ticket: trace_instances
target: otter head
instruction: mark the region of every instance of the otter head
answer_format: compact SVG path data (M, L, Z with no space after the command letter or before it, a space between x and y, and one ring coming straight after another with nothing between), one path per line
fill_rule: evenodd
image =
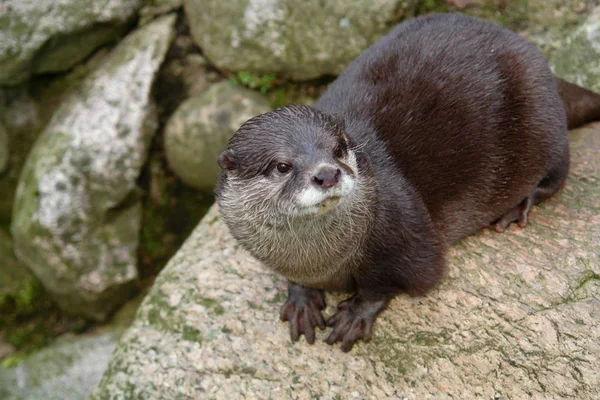
M345 132L343 120L309 106L296 106L283 107L250 119L240 127L218 159L222 171L217 193L219 204L226 221L234 219L238 226L244 220L251 220L259 224L288 224L296 218L301 219L320 218L351 202L359 189L357 160L352 148L350 139ZM227 218L227 214L235 214L235 218Z

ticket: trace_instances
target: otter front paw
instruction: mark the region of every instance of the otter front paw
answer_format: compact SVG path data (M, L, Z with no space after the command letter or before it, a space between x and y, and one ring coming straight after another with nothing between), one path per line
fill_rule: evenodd
M290 328L291 338L294 342L299 340L300 335L304 334L307 342L312 345L315 340L315 326L319 326L322 330L325 329L325 321L321 313L326 305L323 290L319 289L308 288L291 282L288 283L288 298L281 308L280 312L281 320L290 322Z
M337 342L342 341L341 349L346 352L350 351L356 341L361 339L367 341L371 340L373 324L377 316L383 309L388 302L382 299L374 300L368 300L358 294L342 302L338 306L338 310L327 322L328 327L329 326L334 328L326 340L328 344L332 345Z

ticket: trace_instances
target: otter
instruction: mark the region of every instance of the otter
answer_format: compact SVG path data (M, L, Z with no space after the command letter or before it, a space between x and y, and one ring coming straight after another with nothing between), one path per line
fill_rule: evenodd
M455 241L490 225L501 232L513 221L524 227L531 207L556 193L566 180L569 164L567 129L600 118L600 95L554 77L543 54L523 37L492 23L458 14L430 14L401 23L349 64L313 106L291 105L251 118L239 128L217 160L222 170L216 189L217 202L223 219L235 239L256 258L288 279L288 297L281 309L281 320L289 321L293 342L303 334L309 344L315 342L315 328L333 328L325 341L330 344L341 342L342 351L349 351L357 340L370 340L376 318L396 294L422 295L434 287L445 274L445 249ZM325 308L324 289L353 293L326 322L321 311Z

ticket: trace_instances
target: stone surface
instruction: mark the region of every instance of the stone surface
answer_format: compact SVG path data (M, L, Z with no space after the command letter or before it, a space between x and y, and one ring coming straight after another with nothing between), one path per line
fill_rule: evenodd
M256 92L233 84L228 81L224 81L213 85L200 94L185 101L172 116L167 124L165 132L165 147L166 155L170 165L179 178L186 184L195 188L208 191L212 190L217 180L220 170L216 161L219 154L226 146L229 139L245 121L256 115L264 113L270 110L269 103L267 99Z
M417 399L432 398L500 398L505 399L596 398L600 388L600 198L600 122L571 133L572 169L565 190L531 211L529 225L523 229L513 226L502 235L487 229L454 245L449 252L449 273L439 288L422 298L397 297L378 320L372 342L360 344L347 354L318 340L314 346L290 343L288 325L277 320L279 308L286 296L285 282L264 268L235 244L214 207L162 273L143 303L131 328L125 333L102 380L91 399L122 398L265 398L329 398ZM331 315L342 296L329 294L326 315ZM319 332L319 338L324 339L327 332Z
M82 400L86 398L102 376L108 364L111 354L115 347L118 338L112 332L80 338L70 335L65 335L55 344L36 353L15 367L7 369L0 367L0 398L7 400L41 399L50 400Z
M33 144L42 127L39 114L38 106L29 94L26 87L0 89L0 123L5 129L6 139L10 155L4 170L0 175L0 226L7 226L10 222L15 192L22 167Z
M332 1L306 0L299 2L295 0L184 0L184 7L193 37L211 62L221 68L233 71L246 71L260 73L272 73L289 78L304 79L314 78L327 74L338 74L351 60L388 30L390 24L413 12L418 2L414 0L336 0Z
M34 399L63 400L84 400L102 376L107 366L111 354L115 347L117 339L111 332L82 338L77 338L72 335L63 336L57 343L37 353L15 367L7 369L0 367L0 398L7 400Z
M0 398L5 400L45 399L50 400L82 400L87 398L93 387L97 384L107 367L111 355L121 334L131 321L140 301L139 296L127 303L115 316L108 325L93 332L82 335L67 334L61 337L51 345L26 357L13 367L4 368L0 365ZM0 359L2 350L2 342L0 337Z
M14 253L14 249L13 242L9 234L0 227L0 310L2 310L3 305L7 302L8 298L17 299L21 297L21 293L26 290L28 286L34 278L27 268L21 263L17 259ZM2 319L0 316L0 324Z
M9 162L9 147L8 134L4 126L0 120L0 175L4 172Z
M596 7L600 6L600 0L519 0L505 3L512 11L505 19L513 22L517 31L540 47L546 55L550 55L564 45L564 38L570 34L592 11ZM490 18L495 19L498 13L494 13Z
M108 53L108 49L103 49L96 52L83 63L76 66L68 73L51 77L37 77L26 84L14 87L0 87L0 123L6 127L10 152L10 158L5 172L0 174L0 225L5 225L10 223L12 212L12 205L20 174L28 154L37 138L56 110L73 89L79 87L84 78L103 61Z
M66 312L101 319L122 302L128 293L128 288L137 277L136 262L141 209L135 195L135 183L144 162L155 127L150 93L153 82L173 35L174 18L171 14L135 31L122 41L99 67L88 75L79 88L72 93L55 113L33 148L22 172L16 196L12 225L17 254L31 269Z
M563 46L552 54L550 61L555 73L565 79L571 82L595 91L600 93L600 7L598 7L583 24L570 35L564 42Z
M27 80L31 74L64 71L83 59L100 46L114 39L123 32L126 23L133 18L142 4L142 0L8 0L1 0L0 5L0 77L0 85L16 85Z

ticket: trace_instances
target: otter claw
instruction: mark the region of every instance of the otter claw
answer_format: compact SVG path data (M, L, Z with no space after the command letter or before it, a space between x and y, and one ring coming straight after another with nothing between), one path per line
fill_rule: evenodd
M351 350L355 342L359 340L367 341L371 340L374 321L379 313L386 306L387 300L365 300L360 295L356 295L342 302L338 306L338 310L327 322L327 326L334 328L325 341L331 346L337 342L342 342L341 350L347 352Z
M372 334L372 329L374 320L372 320L359 316L353 315L347 308L339 311L328 320L327 325L334 328L325 341L331 346L337 342L342 342L341 350L347 352L351 350L355 342L361 339L365 341L370 341Z
M309 344L313 344L315 340L315 326L325 330L325 321L320 311L325 308L325 301L323 291L318 289L307 288L297 284L290 282L288 286L288 298L281 308L280 313L281 321L290 321L290 329L291 341L297 342L303 333L306 339Z

